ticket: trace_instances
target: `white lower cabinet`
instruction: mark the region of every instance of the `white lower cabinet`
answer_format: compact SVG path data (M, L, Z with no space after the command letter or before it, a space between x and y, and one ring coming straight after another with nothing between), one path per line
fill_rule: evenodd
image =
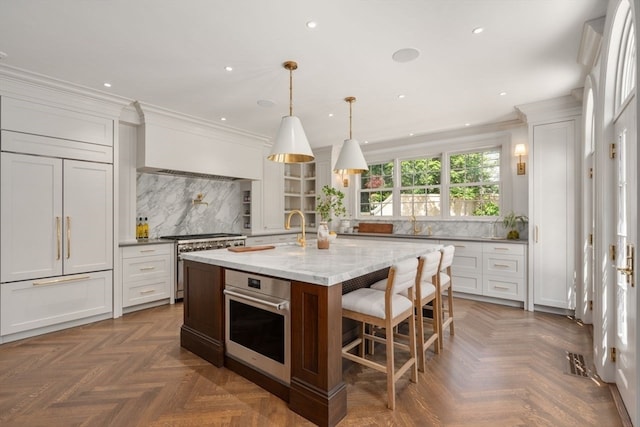
M524 302L526 294L526 267L525 246L518 244L490 243L483 243L483 295L487 296L507 299Z
M123 308L131 307L163 300L171 300L174 274L173 259L172 251L174 247L173 243L166 244L154 244L129 246L121 248L121 254L123 297Z
M520 302L525 302L526 293L526 246L522 244L517 244L497 242L455 242L443 240L439 242L444 245L452 244L456 248L452 268L453 277L452 278L453 288L456 293L461 293Z
M474 242L458 242L454 243L441 240L441 244L446 245L451 244L455 247L454 258L452 265L452 269L454 288L455 292L462 292L470 294L483 295L482 266L482 243Z
M110 314L112 310L112 271L107 271L8 283L0 284L0 335L4 336L34 329L47 327L103 314Z

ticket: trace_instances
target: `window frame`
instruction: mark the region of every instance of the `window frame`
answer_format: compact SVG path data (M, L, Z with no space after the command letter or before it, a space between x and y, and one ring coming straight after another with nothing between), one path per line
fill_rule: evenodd
M500 132L493 135L485 135L475 138L465 138L459 141L441 141L437 144L419 144L408 146L398 153L397 147L393 152L393 159L389 154L390 150L384 149L377 153L367 153L368 164L377 164L393 162L394 171L393 173L394 185L392 189L393 203L393 214L389 216L360 215L360 195L361 179L358 174L354 183L354 201L352 205L355 218L359 220L382 220L386 221L407 220L411 216L401 215L401 206L395 201L400 200L401 191L400 182L400 162L404 160L426 159L436 157L441 157L441 214L437 216L415 216L418 221L456 221L493 222L500 216L450 216L449 211L449 159L450 155L496 149L500 150L500 212L508 212L512 207L513 176L515 172L515 164L511 165L513 146L520 141L515 140L509 132Z

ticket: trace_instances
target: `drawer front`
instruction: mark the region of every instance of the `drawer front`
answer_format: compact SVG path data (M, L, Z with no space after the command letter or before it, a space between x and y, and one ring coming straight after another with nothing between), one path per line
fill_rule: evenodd
M484 254L484 265L483 274L489 276L500 276L524 278L525 274L525 270L524 265L525 261L523 256L512 256L504 255Z
M452 264L452 270L454 275L464 272L482 272L482 254L469 252L465 253L459 253L455 252Z
M453 245L455 248L454 259L459 255L475 254L482 253L482 243L476 242L469 242L453 241L441 240L440 244L444 246Z
M492 254L513 255L525 255L525 244L516 244L500 243L496 242L494 243L483 243L483 252Z
M112 271L108 271L44 279L0 284L0 335L6 335L111 312L112 308Z
M483 292L482 277L481 275L466 274L460 275L453 271L452 282L452 288L454 292L461 292L471 294L482 295Z
M123 294L123 307L127 307L171 297L170 296L171 282L169 278L163 278L165 279L151 280L147 280L128 284L124 286Z
M121 247L121 253L123 258L130 258L146 256L163 255L171 255L174 244L172 243L166 244L141 245Z
M524 301L525 291L525 279L513 279L505 278L485 277L483 284L483 295L517 301Z
M125 259L123 261L123 283L127 284L127 283L145 280L164 279L169 278L170 272L170 267L171 257L164 255L158 256L150 256Z

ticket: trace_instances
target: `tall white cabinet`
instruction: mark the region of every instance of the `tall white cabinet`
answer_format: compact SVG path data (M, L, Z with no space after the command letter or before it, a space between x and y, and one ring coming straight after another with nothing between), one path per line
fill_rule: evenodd
M579 274L576 261L577 251L576 231L578 226L575 219L576 199L578 192L576 155L580 132L579 126L582 109L581 103L569 96L557 99L518 107L526 116L529 126L529 235L530 255L529 278L530 288L529 309L551 309L550 311L568 312L575 308L576 281Z
M114 119L107 113L62 107L68 102L73 103L73 97L68 94L59 98L59 103L7 95L0 91L1 121L0 148L0 343L110 317L113 312L114 219L113 136ZM15 90L17 86L7 83L6 89ZM115 112L111 105L107 110Z

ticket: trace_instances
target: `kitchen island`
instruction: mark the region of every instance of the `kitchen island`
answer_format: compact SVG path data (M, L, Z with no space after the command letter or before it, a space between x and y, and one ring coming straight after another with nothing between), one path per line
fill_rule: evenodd
M270 249L252 252L237 253L226 250L201 251L182 255L185 261L184 324L181 329L181 346L218 366L226 366L248 378L287 401L292 410L321 426L334 426L347 414L346 387L342 377L342 314L341 300L344 282L359 280L366 285L367 278L397 262L439 249L440 245L421 242L391 242L380 244L354 239L338 238L328 250L317 250L315 241L308 242L305 248L291 244L276 245ZM225 269L290 280L291 351L290 382L286 384L254 370L249 366L226 356L224 342L225 325L224 306Z

